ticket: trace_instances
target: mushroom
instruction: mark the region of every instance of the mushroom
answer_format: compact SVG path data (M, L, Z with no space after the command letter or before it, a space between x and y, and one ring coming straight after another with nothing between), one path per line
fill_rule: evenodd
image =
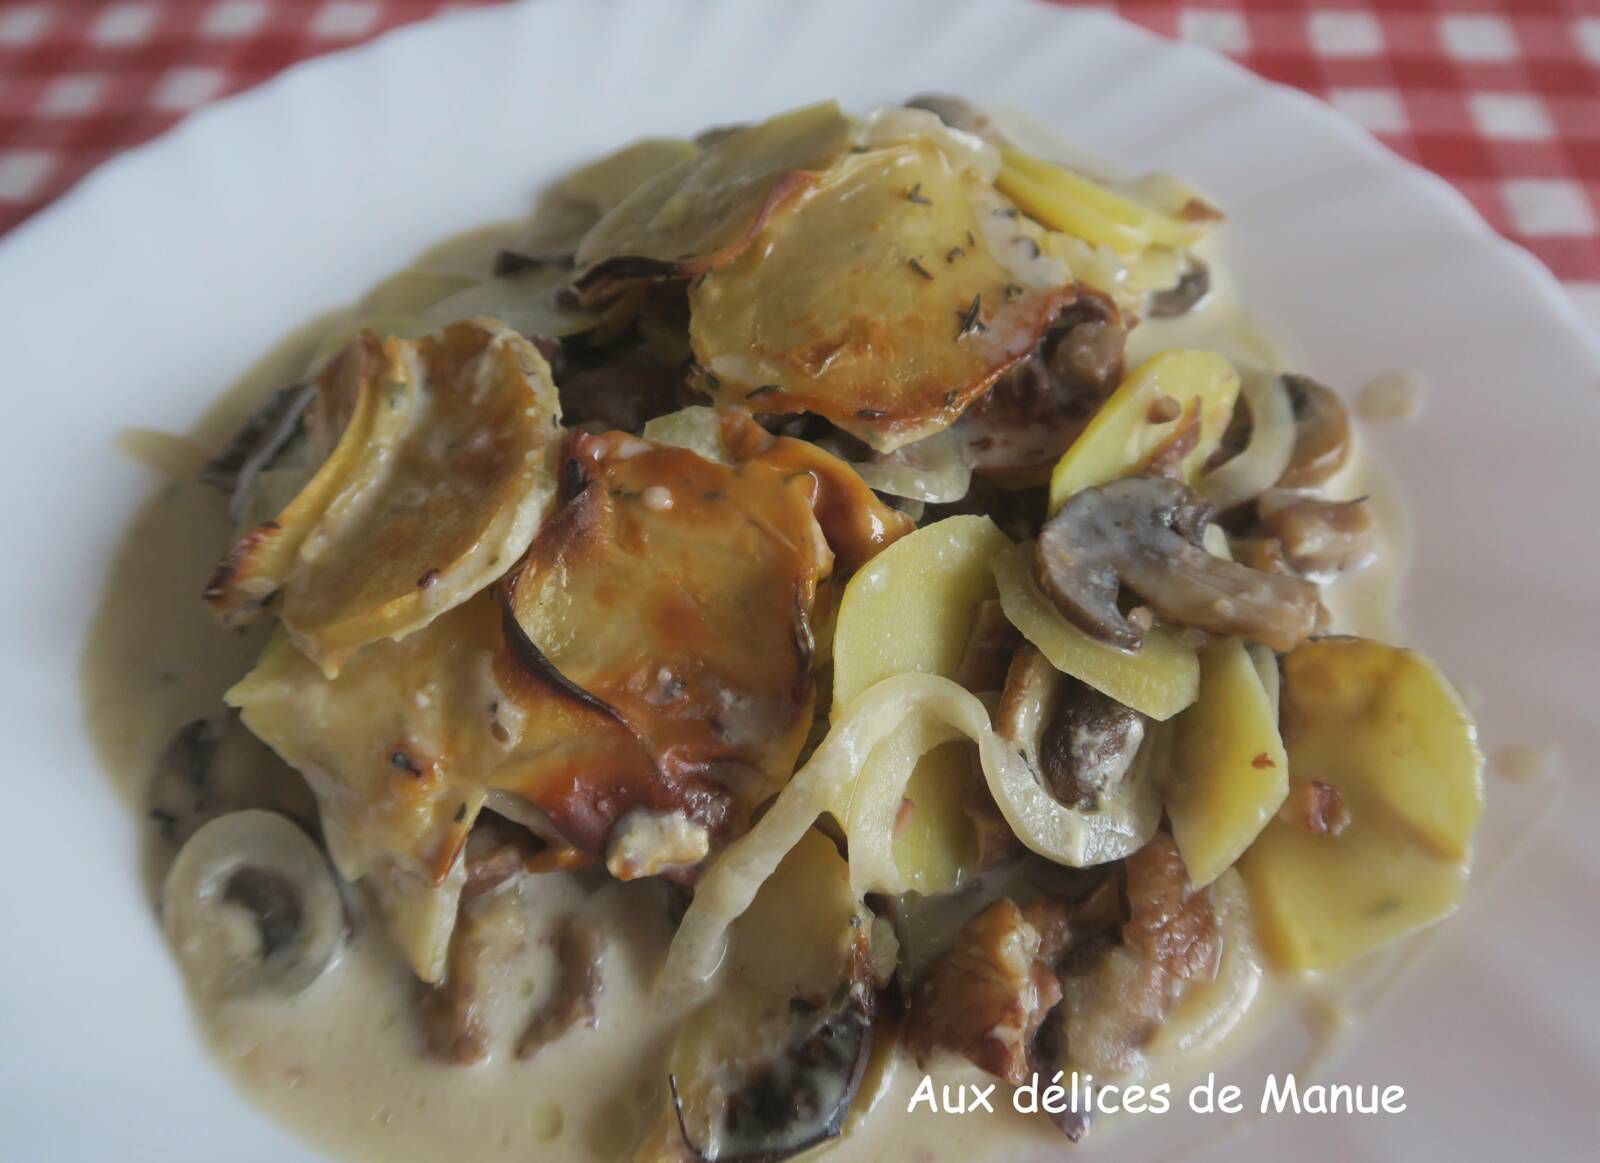
M1205 551L1201 541L1213 511L1182 483L1165 477L1139 476L1076 492L1045 524L1038 539L1035 566L1037 582L1065 617L1087 634L1125 649L1138 649L1145 629L1117 605L1124 584L1162 619L1219 634L1240 635L1281 652L1290 650L1315 630L1320 607L1316 586L1301 579L1260 572Z
M1280 487L1297 488L1320 485L1345 465L1350 455L1352 438L1349 414L1342 401L1333 390L1306 375L1288 374L1283 377L1292 405L1296 429L1294 450L1289 465L1277 482Z
M257 809L223 815L202 826L184 845L167 876L162 893L163 924L181 964L197 991L210 996L241 997L257 994L292 996L305 990L331 964L347 926L336 881L322 853L302 830L282 815Z
M1375 557L1376 526L1364 499L1333 501L1273 489L1258 501L1258 511L1264 531L1279 543L1287 565L1303 577L1326 580L1340 573L1361 568Z
M1025 642L1014 655L996 716L996 732L1018 749L1057 801L1084 811L1096 811L1129 777L1145 736L1145 719L1138 712L1056 669L1034 645Z
M1178 280L1173 286L1150 293L1146 301L1146 315L1151 318L1176 318L1187 314L1200 304L1211 292L1211 278L1208 265L1194 255L1189 255L1184 268Z
M1078 298L1058 315L1031 354L997 379L995 386L964 414L952 429L966 463L978 472L1002 480L1030 480L1045 475L1086 426L1123 379L1127 324L1110 298L1082 289Z
M236 715L225 714L187 722L174 733L157 757L146 790L147 814L162 838L175 852L205 823L220 816L249 808L267 809L292 818L314 836L318 814L315 800L303 779L244 726Z

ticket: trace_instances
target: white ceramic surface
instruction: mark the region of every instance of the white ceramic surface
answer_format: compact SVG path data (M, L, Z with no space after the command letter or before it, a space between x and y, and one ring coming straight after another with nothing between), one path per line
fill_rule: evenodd
M1210 53L1161 41L1106 18L1017 0L544 1L447 17L291 71L107 166L0 246L0 349L6 390L4 639L0 681L7 736L0 902L0 1158L17 1161L302 1159L310 1152L253 1112L206 1061L192 1033L178 977L135 879L136 824L100 774L83 729L75 674L112 547L154 478L112 449L123 424L185 430L209 400L286 330L356 295L437 238L523 210L537 186L576 162L640 134L684 132L833 95L858 108L931 88L1017 106L1129 169L1168 168L1193 176L1231 212L1230 250L1247 297L1312 374L1347 387L1396 368L1423 372L1433 389L1424 423L1374 431L1377 450L1397 471L1416 517L1416 561L1404 605L1411 636L1481 699L1485 745L1553 739L1564 753L1557 812L1500 874L1480 884L1382 1013L1327 1073L1336 1079L1403 1083L1410 1110L1397 1118L1269 1118L1195 1157L1491 1159L1530 1149L1587 1158L1600 1128L1600 993L1589 983L1599 871L1595 657L1600 640L1600 554L1591 507L1600 492L1600 350L1544 269L1495 237L1460 198L1309 98L1264 84ZM1502 852L1549 787L1507 784L1491 774L1484 851ZM1192 1133L1179 1123L1121 1134L1102 1157L1166 1156Z

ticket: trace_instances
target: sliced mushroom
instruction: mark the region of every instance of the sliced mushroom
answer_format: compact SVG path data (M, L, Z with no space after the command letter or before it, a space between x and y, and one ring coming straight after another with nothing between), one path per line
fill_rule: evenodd
M1368 564L1376 554L1376 525L1364 500L1332 501L1275 491L1263 496L1258 506L1262 526L1270 537L1277 540L1288 566L1302 576L1323 580Z
M303 779L265 746L232 715L225 714L191 721L177 730L157 758L147 791L147 813L164 840L179 848L203 825L219 816L253 807L285 814L315 834L317 816L316 803Z
M1163 319L1180 317L1195 309L1211 293L1211 277L1208 265L1193 255L1188 255L1182 272L1174 286L1150 293L1146 301L1146 313L1149 318Z
M1291 649L1315 630L1320 606L1316 587L1304 580L1259 572L1207 552L1200 544L1212 510L1183 484L1165 477L1128 477L1078 492L1044 525L1038 540L1035 570L1038 583L1066 618L1089 634L1125 649L1138 649L1145 629L1118 606L1119 591L1125 585L1163 619L1215 633L1241 635L1283 652Z
M1284 377L1293 408L1296 427L1295 447L1290 463L1278 482L1282 488L1303 488L1323 483L1347 463L1352 447L1351 425L1348 412L1339 396L1332 389L1305 375L1291 374Z
M290 996L305 990L329 966L340 946L346 923L338 889L325 857L305 833L283 816L257 809L221 816L199 829L180 852L167 877L162 894L163 923L179 959L198 992L208 995L238 997L254 994Z
M559 973L554 992L532 1016L516 1043L517 1058L529 1058L576 1026L592 1027L596 1024L597 1002L603 987L601 968L603 948L598 930L575 916L563 919L555 939Z
M1042 479L1122 381L1127 327L1111 299L1084 289L1076 301L1060 313L1031 355L1000 377L992 388L952 427L964 460L976 471L1001 480Z
M1129 776L1145 736L1145 717L1055 668L1035 646L1025 642L1013 657L996 717L996 732L1018 748L1056 800L1080 810L1095 811Z

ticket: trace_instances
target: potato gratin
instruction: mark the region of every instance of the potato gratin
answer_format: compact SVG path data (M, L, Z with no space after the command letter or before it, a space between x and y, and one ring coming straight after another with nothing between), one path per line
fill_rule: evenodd
M771 1163L818 1147L851 1158L1004 1156L1089 1132L1092 1111L998 1117L966 1130L917 1128L904 1097L921 1076L1016 1085L1077 1070L1105 1085L1165 1077L1185 1058L1205 1064L1270 984L1331 972L1449 913L1462 897L1482 795L1474 722L1434 664L1337 616L1340 587L1382 566L1383 524L1357 482L1356 433L1341 397L1245 334L1217 248L1218 208L1174 178L1120 179L949 97L851 117L829 102L686 140L643 140L565 178L484 272L425 270L407 311L369 315L326 336L303 379L273 393L203 475L226 492L235 533L203 595L224 628L262 627L259 660L168 746L149 794L165 864L161 914L214 1044L302 1127L343 1106L356 1154L528 1158Z

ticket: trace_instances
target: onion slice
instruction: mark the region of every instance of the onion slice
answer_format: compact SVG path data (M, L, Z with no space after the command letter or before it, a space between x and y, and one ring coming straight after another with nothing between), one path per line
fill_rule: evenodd
M1295 447L1296 429L1292 404L1283 375L1256 368L1245 373L1240 391L1250 410L1252 428L1248 444L1245 449L1202 478L1197 485L1197 490L1221 512L1254 498L1273 486L1289 466Z
M919 757L930 747L964 736L976 743L984 777L1009 826L1027 848L1057 863L1081 867L1122 858L1146 841L1159 822L1159 798L1149 779L1130 780L1127 798L1091 814L1074 810L1051 798L1020 754L996 735L987 709L977 697L947 678L926 674L900 674L882 680L861 693L835 722L825 739L751 831L728 848L703 876L671 946L657 989L666 1005L693 1001L720 965L728 926L749 906L761 884L823 811L829 811L887 740L893 761L873 764L874 778L851 797L851 841L852 880L856 887L898 883L892 852L893 818Z

